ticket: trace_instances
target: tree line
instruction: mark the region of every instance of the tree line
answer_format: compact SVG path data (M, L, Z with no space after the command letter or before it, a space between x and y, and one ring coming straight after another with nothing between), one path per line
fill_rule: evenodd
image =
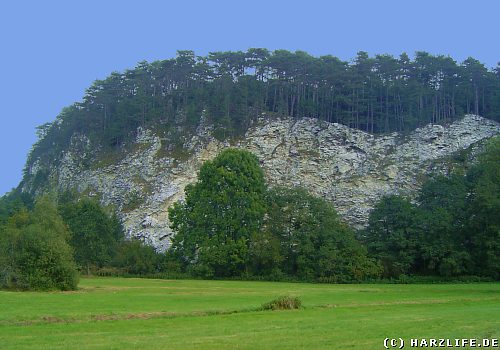
M427 180L414 199L394 195L382 198L370 214L367 229L356 232L343 223L329 202L312 196L300 188L279 188L266 189L258 162L253 155L237 150L224 151L220 156L202 166L197 183L186 188L186 201L175 204L168 212L175 234L172 247L167 253L187 273L204 277L262 277L266 279L295 279L308 281L341 282L387 279L402 280L406 275L418 278L429 277L437 279L478 277L498 280L500 276L500 171L500 136L489 141L478 162L448 176L437 175Z
M437 175L428 180L413 199L397 196L382 197L370 214L367 229L356 232L343 222L331 204L299 188L267 188L257 157L247 151L229 148L201 166L197 182L187 186L185 200L175 203L169 210L170 226L175 232L171 248L163 255L138 241L124 239L123 230L117 218L94 200L67 191L57 197L43 196L35 200L30 194L14 191L0 199L0 287L22 289L75 289L78 281L78 271L86 274L107 271L111 274L129 274L146 276L159 273L177 276L203 278L230 278L332 282L378 281L388 279L404 280L406 275L417 278L429 277L439 280L453 278L486 278L499 280L500 274L500 136L489 141L476 163L448 176Z
M372 133L383 133L395 131L408 131L428 123L447 123L467 113L472 113L498 120L500 113L500 68L489 69L471 56L459 64L449 56L435 55L420 51L412 59L404 52L399 57L383 54L372 57L361 51L350 63L330 55L314 57L302 51L270 50L253 47L245 52L213 52L205 56L198 56L192 51L178 51L176 58L151 62L141 61L134 69L113 73L104 80L97 80L87 90L82 100L64 109L53 123L44 124L38 128L39 140L31 151L28 165L40 156L59 160L60 152L67 147L74 133L84 134L104 148L113 149L133 140L138 127L150 128L163 133L171 147L182 143L178 125L185 127L181 134L194 129L203 117L215 126L215 136L225 138L244 133L253 119L263 113L289 116L294 118L307 117L343 124Z
M186 200L175 204L169 209L169 215L175 235L172 246L167 252L169 259L178 263L181 270L189 274L206 278L237 277L246 278L259 277L267 279L296 279L312 281L351 282L378 276L379 270L377 264L367 256L365 248L356 240L354 231L341 221L331 204L322 199L313 197L304 190L281 188L267 189L257 157L245 150L229 149L224 151L213 160L205 162L200 170L197 183L186 187Z
M103 269L112 268L123 273L141 274L156 271L162 262L161 256L153 248L134 240L125 240L122 226L116 216L104 208L94 199L77 196L75 193L65 192L58 196L52 195L43 195L36 199L27 194L14 191L0 198L0 288L23 290L76 290L80 274L90 274Z

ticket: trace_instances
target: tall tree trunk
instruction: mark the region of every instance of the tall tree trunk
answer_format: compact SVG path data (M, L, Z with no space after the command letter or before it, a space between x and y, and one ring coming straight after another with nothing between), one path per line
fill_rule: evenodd
M473 86L475 87L475 114L478 115L479 115L479 102L478 89L477 85Z
M389 132L390 131L389 124L389 97L388 99L389 93L388 89L389 91L388 85L386 88L385 107L385 132Z

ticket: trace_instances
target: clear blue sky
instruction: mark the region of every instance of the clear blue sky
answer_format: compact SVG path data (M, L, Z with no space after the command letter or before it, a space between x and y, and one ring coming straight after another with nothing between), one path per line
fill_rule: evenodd
M18 185L28 151L36 140L35 127L46 122L53 121L62 108L81 99L86 88L96 79L102 79L112 72L134 67L138 61L161 59L174 57L176 50L191 49L201 56L211 51L232 50L245 50L251 47L264 47L271 49L303 50L315 55L331 54L348 61L361 49L371 54L386 53L397 55L404 51L410 54L422 50L435 54L449 55L459 61L471 56L493 68L500 59L499 26L500 0L453 1L442 0L370 1L345 0L341 1L276 1L270 0L234 1L109 1L29 1L3 1L0 5L0 119L0 195Z

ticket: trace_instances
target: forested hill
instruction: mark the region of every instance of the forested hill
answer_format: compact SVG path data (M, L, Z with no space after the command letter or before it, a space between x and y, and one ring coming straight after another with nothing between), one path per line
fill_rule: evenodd
M181 123L185 131L198 125L202 116L215 126L214 136L224 138L244 133L252 119L264 112L295 117L310 117L343 124L372 133L412 130L427 123L447 123L467 113L472 113L500 121L500 65L491 71L472 57L460 63L447 56L434 56L424 52L417 52L412 60L405 52L397 58L389 55L368 56L367 52L360 52L350 63L331 56L314 57L302 51L291 52L284 50L269 51L260 47L243 52L214 52L206 56L196 56L193 51L179 51L176 58L152 62L140 62L136 68L120 73L114 72L107 79L96 81L86 92L83 100L64 109L54 122L38 127L39 140L32 149L27 164L27 168L40 158L57 161L75 133L84 134L92 142L104 149L116 149L134 139L138 126L170 134L173 144Z

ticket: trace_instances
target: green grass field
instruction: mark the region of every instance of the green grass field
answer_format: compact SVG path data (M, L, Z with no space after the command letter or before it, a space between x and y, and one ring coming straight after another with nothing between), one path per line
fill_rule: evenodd
M83 278L77 292L0 292L0 349L290 349L383 349L383 339L387 337L396 338L500 338L500 283L421 285L341 285L231 281L158 280L111 278ZM259 311L260 305L282 295L298 296L304 305L300 310L280 311Z

